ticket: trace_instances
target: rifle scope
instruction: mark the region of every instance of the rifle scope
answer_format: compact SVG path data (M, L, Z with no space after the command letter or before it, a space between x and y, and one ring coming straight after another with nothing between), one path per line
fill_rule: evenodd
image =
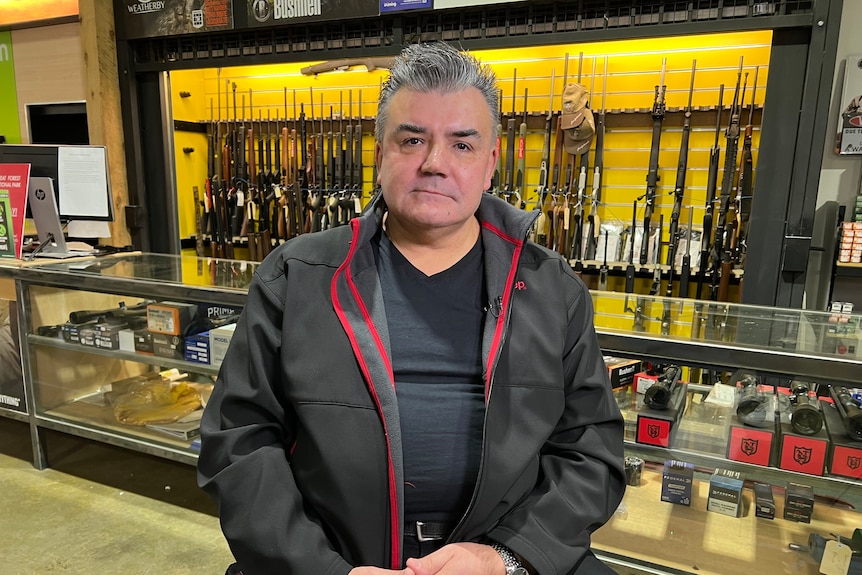
M680 367L672 365L665 368L664 372L656 383L647 389L644 398L644 404L653 409L661 410L666 409L679 383L681 372Z
M837 408L844 422L847 433L854 440L862 441L862 408L859 401L852 396L846 387L842 386L830 387L830 392Z
M822 415L818 405L816 397L813 397L811 393L811 387L808 383L795 381L791 383L790 390L791 394L790 399L791 406L790 421L792 428L798 433L804 435L813 435L817 433L821 430L823 423Z

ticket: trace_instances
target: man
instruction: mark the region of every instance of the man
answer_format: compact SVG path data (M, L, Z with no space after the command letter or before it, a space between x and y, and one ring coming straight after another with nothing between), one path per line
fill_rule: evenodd
M259 268L203 420L199 481L219 503L222 528L238 563L229 573L312 575L477 575L611 573L589 552L590 534L611 516L624 492L622 420L613 398L593 326L590 294L563 259L525 239L535 218L486 193L494 167L497 90L493 73L470 56L439 43L409 46L395 62L380 97L376 130L376 157L382 196L348 226L298 237L269 255Z

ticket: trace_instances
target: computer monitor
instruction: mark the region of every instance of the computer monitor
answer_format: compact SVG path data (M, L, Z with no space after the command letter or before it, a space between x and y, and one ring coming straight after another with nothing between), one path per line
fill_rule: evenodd
M0 145L0 163L31 164L30 177L51 177L60 219L64 222L77 220L113 221L113 205L107 167L107 152L105 146L39 145L7 145ZM26 217L32 218L32 211L28 204Z

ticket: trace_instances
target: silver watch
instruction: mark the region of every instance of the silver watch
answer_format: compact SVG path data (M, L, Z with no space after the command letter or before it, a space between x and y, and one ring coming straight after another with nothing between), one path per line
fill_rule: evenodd
M529 575L527 571L519 560L509 548L499 543L493 543L491 546L500 556L503 561L506 571L506 575Z

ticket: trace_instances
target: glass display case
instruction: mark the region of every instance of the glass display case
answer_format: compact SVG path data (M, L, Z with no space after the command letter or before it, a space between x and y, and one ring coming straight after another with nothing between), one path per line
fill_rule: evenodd
M47 456L41 429L52 429L192 464L196 463L195 425L218 371L219 361L210 361L209 330L233 322L244 304L246 291L256 265L251 262L149 254L136 254L32 266L15 270L20 322L24 329L22 362L27 386L35 467L47 467Z
M594 550L622 573L816 573L826 544L837 535L850 537L859 523L862 500L862 442L847 435L844 416L837 411L829 389L845 389L850 397L862 380L859 316L593 291L596 326L626 423L626 447L631 483L623 502L610 521L594 534ZM50 263L0 271L15 280L28 410L36 468L48 466L41 430L57 430L192 464L198 459L193 434L171 433L126 417L115 397L129 385L153 378L174 379L176 373L204 399L219 369L218 356L207 349L207 363L196 357L136 348L135 327L111 325L154 305L157 311L191 309L205 319L211 313L230 315L243 306L255 263L155 254L127 254L83 261ZM728 477L737 485L735 502L714 507L717 481ZM802 512L784 503L790 484L808 486L813 504L801 497ZM791 420L803 411L823 424L812 434L799 433ZM769 512L768 502L755 500L754 485L772 498L772 519L758 516ZM742 397L755 400L759 410L739 414ZM103 317L95 333L81 333L81 323ZM682 495L668 492L668 482L683 488ZM836 463L839 446L846 465L839 469ZM805 449L810 449L806 468L793 458L805 459ZM193 329L182 329L182 336L196 336ZM155 333L171 330L156 324Z
M636 360L630 381L617 382L616 396L626 422L626 454L630 485L616 515L593 536L597 554L623 572L723 574L819 573L826 543L839 536L851 538L862 517L858 513L862 499L862 437L848 437L846 418L835 406L829 388L853 391L862 384L859 316L592 291L600 344L606 356ZM814 502L807 514L795 515L792 483L810 487ZM720 496L723 476L738 478L740 488L730 512ZM650 403L650 387L654 384L671 391L664 409L654 409ZM683 483L688 500L675 497L673 488ZM747 411L746 399L757 401L757 411Z

